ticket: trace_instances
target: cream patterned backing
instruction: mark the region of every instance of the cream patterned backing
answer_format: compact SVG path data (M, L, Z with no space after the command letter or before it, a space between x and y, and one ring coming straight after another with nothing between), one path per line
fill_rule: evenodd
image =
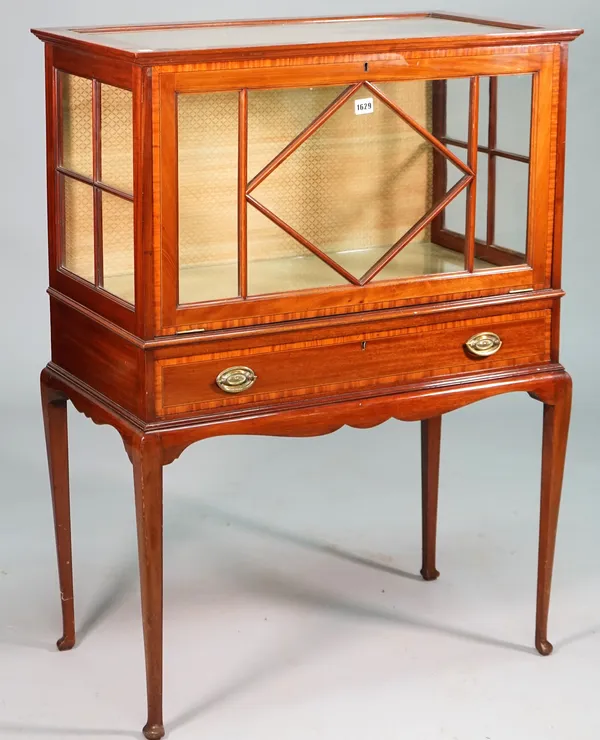
M102 167L102 181L118 190L133 195L133 104L131 91L126 90L103 84L101 90Z
M65 168L90 178L93 176L92 110L92 80L60 72L59 76L62 95L62 148L63 152L62 163Z

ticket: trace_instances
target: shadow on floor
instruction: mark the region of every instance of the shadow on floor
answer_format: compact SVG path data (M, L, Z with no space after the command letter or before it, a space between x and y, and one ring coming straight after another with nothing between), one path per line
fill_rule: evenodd
M4 723L0 722L0 737L15 735L27 738L40 737L53 737L64 738L73 737L79 739L93 737L122 738L135 738L135 740L139 740L142 736L141 732L110 729L95 729L68 727L48 727L11 723Z

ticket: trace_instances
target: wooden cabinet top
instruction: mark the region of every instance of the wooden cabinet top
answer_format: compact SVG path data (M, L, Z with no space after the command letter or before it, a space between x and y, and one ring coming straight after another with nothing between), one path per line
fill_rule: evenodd
M433 12L345 17L295 18L124 26L36 29L32 31L42 40L76 47L149 64L164 63L178 59L208 60L220 57L266 55L276 53L307 54L356 50L376 52L390 50L432 48L531 43L543 41L569 41L581 34L582 30L550 28L444 13Z

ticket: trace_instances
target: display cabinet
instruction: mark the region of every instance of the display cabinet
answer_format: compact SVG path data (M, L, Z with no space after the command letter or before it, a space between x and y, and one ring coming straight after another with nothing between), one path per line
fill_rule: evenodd
M344 426L369 427L391 418L422 421L423 481L423 578L436 579L435 541L441 414L498 393L523 390L544 404L536 648L548 655L547 620L552 565L571 397L571 381L559 362L559 318L567 57L567 46L581 31L552 29L436 13L359 17L36 30L46 49L47 149L52 360L42 373L42 392L55 518L64 629L60 650L75 643L68 484L66 400L97 422L112 424L121 434L134 469L148 691L147 739L162 737L162 469L197 439L227 434L320 435Z

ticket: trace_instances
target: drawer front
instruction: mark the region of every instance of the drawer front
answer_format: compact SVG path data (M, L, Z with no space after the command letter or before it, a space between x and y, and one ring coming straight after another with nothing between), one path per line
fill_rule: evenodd
M156 364L156 399L158 416L169 416L189 412L257 404L281 400L390 387L427 378L547 362L550 358L550 310L539 310L507 315L410 327L378 332L365 332L313 342L292 343L158 360ZM493 336L476 337L471 350L466 346L470 339L479 334L498 335L501 347ZM237 372L230 369L247 368Z

